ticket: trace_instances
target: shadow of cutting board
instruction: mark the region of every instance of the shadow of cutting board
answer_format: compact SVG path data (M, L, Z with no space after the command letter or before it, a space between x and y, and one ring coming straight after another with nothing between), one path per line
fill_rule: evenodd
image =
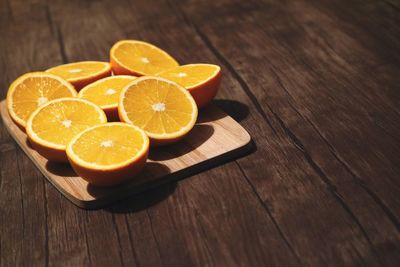
M5 126L18 144L43 174L62 194L79 207L90 209L101 208L115 201L164 183L180 179L237 157L247 152L251 147L251 138L245 129L228 115L214 105L210 105L199 112L198 122L189 134L179 142L165 147L151 148L148 161L143 171L129 182L119 186L104 188L92 186L76 174L69 165L49 162L30 147L26 135L11 119L6 108L6 100L0 102L0 112Z

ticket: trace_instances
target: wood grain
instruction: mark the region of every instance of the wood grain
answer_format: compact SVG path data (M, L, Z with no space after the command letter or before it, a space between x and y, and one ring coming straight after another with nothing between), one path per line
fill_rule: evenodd
M130 182L118 186L108 187L96 187L89 184L75 173L69 164L59 164L49 161L38 153L30 146L26 135L12 120L7 111L6 100L0 102L0 112L4 125L18 144L48 180L62 193L75 204L84 208L100 208L130 195L147 190L152 187L179 179L237 157L251 149L251 138L243 127L215 106L209 105L200 112L197 123L188 135L181 141L171 146L152 148L150 152L148 161L143 171Z
M399 145L400 126L399 63L399 3L393 0L378 1L368 0L309 1L237 0L203 1L194 0L122 1L98 0L87 1L35 0L31 2L0 0L0 70L0 83L3 89L19 75L32 70L41 70L61 63L82 60L108 60L108 50L116 40L129 38L149 41L168 51L181 63L206 62L222 65L224 79L215 103L247 129L257 145L256 151L247 156L174 183L159 187L115 204L111 208L89 212L75 207L47 182L13 141L0 121L1 168L0 197L0 266L34 265L111 266L397 266L400 258ZM0 96L5 97L5 90L0 90Z

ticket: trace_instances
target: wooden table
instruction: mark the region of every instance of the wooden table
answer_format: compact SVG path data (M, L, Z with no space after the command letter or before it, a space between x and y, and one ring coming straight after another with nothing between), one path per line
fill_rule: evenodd
M222 65L224 78L220 92L215 103L241 123L250 133L257 147L250 155L209 170L173 184L169 184L120 202L104 210L88 211L77 208L48 183L0 125L0 266L63 266L294 266L399 266L400 252L400 2L393 0L334 1L326 0L298 1L218 0L116 1L42 0L26 1L0 0L0 70L1 98L5 98L8 85L18 76L24 73L78 60L108 60L108 50L119 39L139 39L151 42L170 52L180 63L207 62Z

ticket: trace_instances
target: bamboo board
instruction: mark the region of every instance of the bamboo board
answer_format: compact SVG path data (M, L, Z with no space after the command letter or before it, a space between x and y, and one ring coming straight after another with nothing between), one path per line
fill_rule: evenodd
M6 108L5 100L0 103L0 111L4 124L17 143L43 174L62 194L79 207L90 209L100 208L128 196L167 182L178 180L237 157L251 149L251 138L245 129L233 119L214 105L210 105L201 111L197 123L190 133L183 140L169 146L151 149L148 161L143 171L128 183L113 187L104 188L92 186L76 174L68 164L61 164L50 162L43 157L30 147L26 134L11 120Z

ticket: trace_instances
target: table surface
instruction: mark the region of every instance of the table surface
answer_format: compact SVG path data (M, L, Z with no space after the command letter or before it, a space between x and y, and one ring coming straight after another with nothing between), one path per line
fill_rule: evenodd
M397 266L400 259L400 1L351 0L273 1L264 0L234 1L169 0L161 1L77 1L46 0L23 1L0 0L0 97L4 99L9 83L25 72L43 70L55 65L82 60L108 60L108 52L113 43L121 39L140 39L154 43L172 54L181 63L207 62L222 65L224 79L215 103L237 120L249 131L257 148L249 155L172 184L166 185L130 198L103 210L89 211L79 209L67 200L47 181L18 147L0 122L0 266L40 265L145 266Z

